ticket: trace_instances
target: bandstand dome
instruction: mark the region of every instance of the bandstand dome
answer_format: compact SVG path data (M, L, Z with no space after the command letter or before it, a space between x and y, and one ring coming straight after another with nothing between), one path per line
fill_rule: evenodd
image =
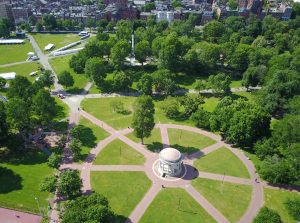
M181 160L181 153L177 150L173 148L167 148L163 149L160 153L160 158L166 161L171 162L176 162L180 160Z
M171 148L166 148L162 150L159 155L159 162L158 169L159 173L163 176L167 175L168 176L177 176L181 174L182 166L182 158L183 160L181 153L177 149Z

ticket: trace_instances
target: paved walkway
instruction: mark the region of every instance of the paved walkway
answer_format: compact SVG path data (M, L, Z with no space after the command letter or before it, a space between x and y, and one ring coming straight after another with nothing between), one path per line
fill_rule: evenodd
M15 65L19 65L29 63L34 61L20 61L22 62L17 62L6 64L4 64L0 65L0 68L14 66Z
M10 209L0 208L0 222L3 223L38 223L41 221L42 217L37 215L32 214L18 211L12 210Z

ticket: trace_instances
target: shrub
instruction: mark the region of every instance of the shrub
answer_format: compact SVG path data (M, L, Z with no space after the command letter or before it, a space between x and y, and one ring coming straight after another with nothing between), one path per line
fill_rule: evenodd
M210 128L210 120L209 122L210 116L210 112L206 111L201 108L194 113L192 115L190 118L195 124L197 127L207 129L209 130Z
M49 156L48 160L48 164L47 162L48 166L49 166L53 168L57 168L61 165L60 164L62 157L61 155L54 153L53 153Z
M169 96L162 102L161 108L164 114L169 118L178 118L180 114L179 107L180 107L177 99L173 97Z
M288 212L296 221L300 221L300 199L298 196L297 198L289 199L285 202L285 206L288 211Z
M279 214L275 211L266 207L262 207L264 208L261 208L258 214L254 219L253 223L282 223L282 221Z

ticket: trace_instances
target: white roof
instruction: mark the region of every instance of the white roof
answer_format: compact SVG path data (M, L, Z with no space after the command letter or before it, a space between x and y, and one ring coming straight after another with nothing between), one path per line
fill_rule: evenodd
M160 159L162 159L166 161L172 162L176 162L181 160L182 157L180 152L176 149L172 148L167 148L163 149L160 153Z
M15 79L16 73L15 72L11 72L9 73L1 73L0 76L1 77L7 80L10 80Z
M52 49L54 46L54 44L50 44L52 43L48 44L49 45L45 46L44 50L48 50L47 51Z
M18 39L0 39L0 44L17 44L24 43L24 40Z

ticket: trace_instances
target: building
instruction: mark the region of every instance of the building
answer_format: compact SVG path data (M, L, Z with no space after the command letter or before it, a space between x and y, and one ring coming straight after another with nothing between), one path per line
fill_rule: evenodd
M156 21L159 22L165 20L167 20L170 24L174 19L174 12L172 11L158 11L156 15Z
M159 155L158 172L160 173L162 177L169 176L173 177L178 176L181 174L182 170L182 160L183 158L180 152L177 150L173 148L166 148L162 150Z
M0 0L0 19L5 18L6 18L13 22L14 20L12 9L10 2L7 0Z

